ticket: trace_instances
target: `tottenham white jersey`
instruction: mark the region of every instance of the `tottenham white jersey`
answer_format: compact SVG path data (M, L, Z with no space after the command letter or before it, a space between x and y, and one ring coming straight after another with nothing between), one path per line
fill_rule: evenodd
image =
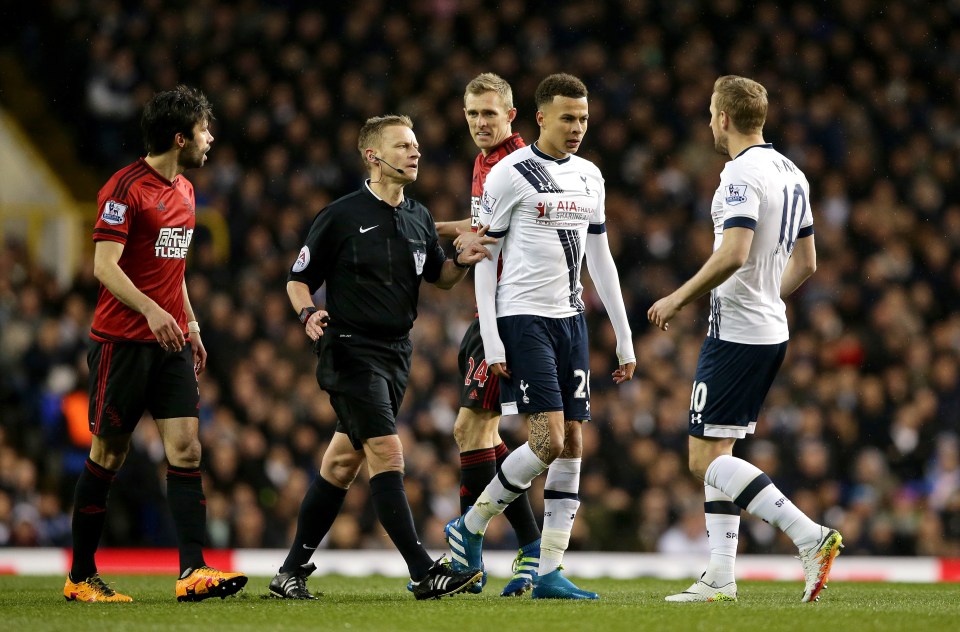
M593 163L573 155L557 160L532 145L510 153L493 167L487 177L481 202L480 223L489 226L487 235L501 238L503 266L496 293L496 316L536 315L554 318L568 317L584 311L580 279L587 232L604 233L604 182L599 170Z
M789 336L785 305L780 296L782 276L797 239L813 234L813 224L808 181L798 167L769 144L750 146L726 165L712 203L712 214L715 236L714 251L721 245L724 227L751 227L755 232L747 260L733 275L711 292L711 305L708 336L727 341L749 344L775 344L788 340Z

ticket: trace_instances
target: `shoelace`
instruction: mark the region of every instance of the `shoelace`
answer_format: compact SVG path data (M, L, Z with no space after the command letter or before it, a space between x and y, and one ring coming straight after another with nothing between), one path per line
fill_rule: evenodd
M308 593L305 576L295 572L287 581L287 583L292 582L292 586L288 590L298 593Z
M538 558L529 557L525 557L521 550L513 561L512 566L512 571L514 574L518 573L521 568L528 562L533 567L535 562L538 562Z
M107 596L115 596L115 591L106 584L99 575L95 575L87 579L87 583L91 585L99 592Z

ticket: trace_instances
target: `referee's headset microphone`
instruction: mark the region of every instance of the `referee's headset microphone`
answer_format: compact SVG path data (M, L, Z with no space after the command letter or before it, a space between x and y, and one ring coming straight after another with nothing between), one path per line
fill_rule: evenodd
M395 171L400 174L405 174L404 170L397 168L388 162L377 156L372 154L372 159L389 167Z

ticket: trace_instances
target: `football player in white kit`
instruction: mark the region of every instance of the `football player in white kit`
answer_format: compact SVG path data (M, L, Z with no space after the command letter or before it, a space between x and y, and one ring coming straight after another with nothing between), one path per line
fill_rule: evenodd
M700 353L691 399L689 423L689 465L691 472L704 481L706 522L711 555L706 572L687 591L666 597L667 601L735 601L737 597L734 569L741 508L786 532L798 548L806 582L801 602L816 601L827 582L831 564L843 545L838 531L817 524L786 498L763 471L732 454L734 442L753 432L760 408L785 356L789 335L784 298L792 294L817 268L808 180L792 162L763 141L762 130L767 110L767 91L761 84L743 77L725 76L716 79L710 105L710 123L717 151L732 158L725 166L712 205L715 240L713 254L695 275L673 293L657 301L648 311L649 321L664 331L681 308L709 291L711 295L708 334Z
M471 509L445 527L454 565L481 566L482 536L488 522L530 486L533 479L547 470L544 494L544 516L538 577L531 594L534 599L598 599L598 594L578 588L561 574L560 565L580 503L578 494L582 448L581 423L589 420L589 353L580 276L585 254L595 286L616 332L618 367L612 374L615 384L631 380L637 362L618 277L605 232L604 181L596 165L576 156L588 124L587 88L579 79L567 74L554 74L541 81L535 94L540 135L535 144L512 152L493 167L487 178L481 202L480 221L501 242L488 246L493 256L490 265L476 268L475 286L487 367L501 377L501 401L504 414L522 413L529 424L529 441L512 452ZM503 269L498 283L496 260L502 249Z

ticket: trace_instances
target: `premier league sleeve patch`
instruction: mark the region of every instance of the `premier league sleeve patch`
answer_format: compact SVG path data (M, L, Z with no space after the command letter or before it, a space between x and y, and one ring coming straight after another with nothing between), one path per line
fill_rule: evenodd
M747 201L746 192L747 194L747 185L742 185L732 184L727 186L727 193L725 201L728 206L735 206L743 203Z
M497 202L497 198L491 195L485 190L482 197L480 206L482 214L492 215L495 206Z
M125 221L125 216L129 206L109 199L105 204L100 218L106 223L112 225L122 225Z

